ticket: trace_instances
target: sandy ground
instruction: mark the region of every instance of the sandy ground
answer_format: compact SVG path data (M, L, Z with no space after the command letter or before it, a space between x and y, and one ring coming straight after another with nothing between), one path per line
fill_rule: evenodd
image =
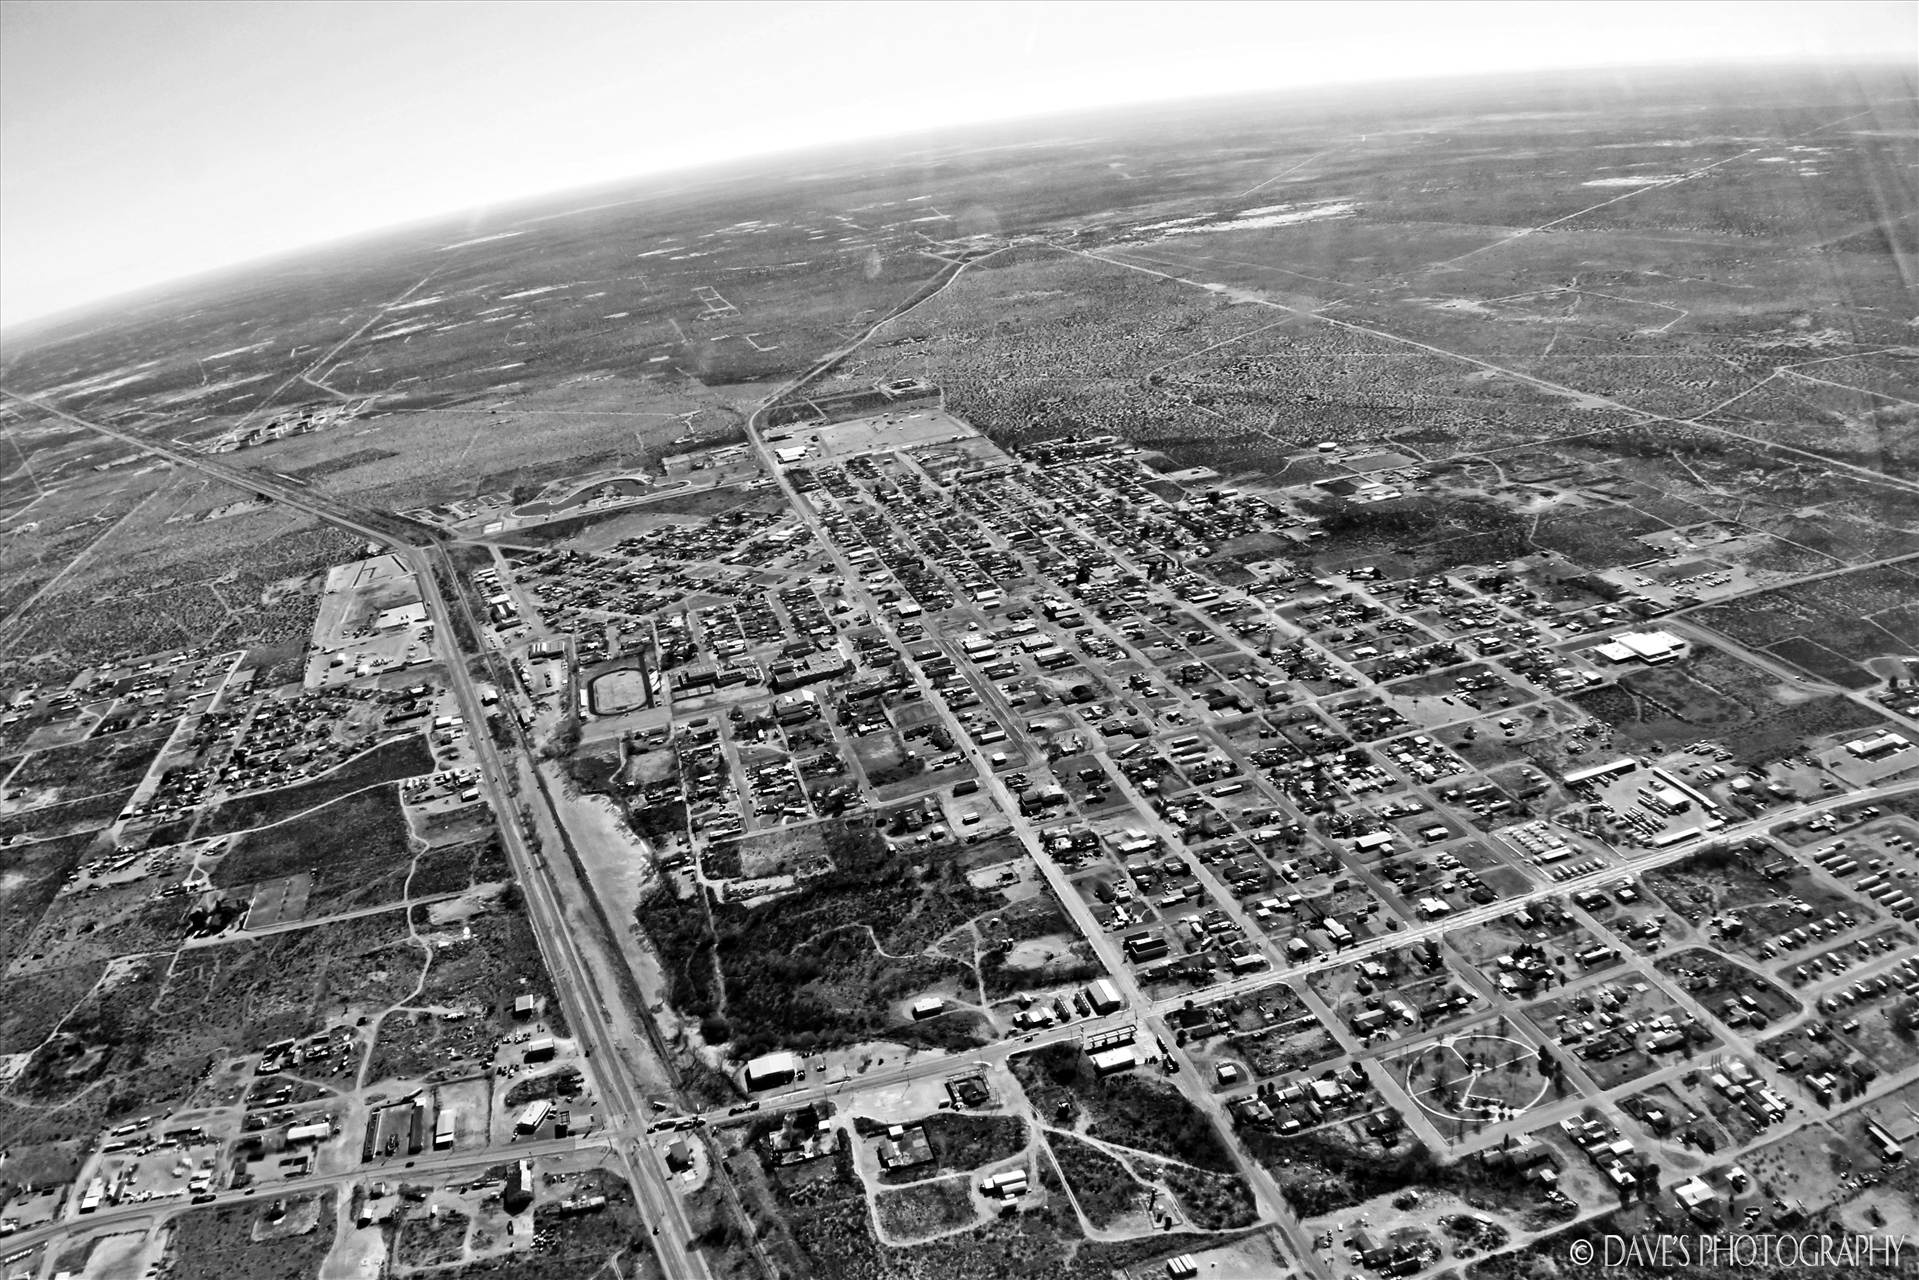
M1247 1238L1231 1246L1194 1253L1200 1276L1208 1280L1277 1280L1282 1276L1291 1274L1290 1261L1274 1232L1269 1232Z
M948 1097L940 1079L928 1079L855 1094L850 1092L838 1100L839 1109L844 1113L866 1116L882 1123L910 1123L936 1111Z
M135 1280L148 1274L150 1264L158 1261L165 1233L137 1230L106 1236L95 1246L83 1271L76 1274L88 1280Z
M369 1280L382 1274L386 1258L386 1242L382 1230L377 1226L364 1229L355 1228L347 1216L350 1205L350 1196L342 1194L339 1199L340 1228L333 1247L320 1269L318 1280Z
M635 914L639 902L653 882L655 870L651 856L643 844L629 832L609 801L595 796L568 795L565 781L550 766L545 766L549 790L572 838L588 877L616 930L624 929L618 938L623 959L635 975L663 1037L671 1041L678 1023L659 995L664 985L652 952L644 945ZM647 1092L665 1091L666 1081L662 1068L648 1052L628 1055L633 1064L644 1064ZM633 1029L633 1044L645 1043L637 1026Z

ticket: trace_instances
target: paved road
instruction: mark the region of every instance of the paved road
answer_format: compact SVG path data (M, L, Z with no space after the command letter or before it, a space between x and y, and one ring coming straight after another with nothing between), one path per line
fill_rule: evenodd
M971 760L976 774L1051 887L1054 896L1099 957L1135 1018L1141 1018L1141 1038L1155 1037L1191 1081L1197 1070L1173 1041L1163 1021L1152 1021L1180 1003L1176 1000L1153 1003L1144 996L1112 936L1101 927L1058 863L1042 853L1038 827L1022 814L1018 799L995 770L986 750L975 742L943 697L932 690L924 675L914 668L913 677L929 706L935 709L956 750ZM878 605L810 502L794 488L759 432L764 405L749 422L748 436L767 474L775 476L788 501L831 560L848 596L860 602L870 617L883 618L886 612ZM1294 1217L1285 1210L1276 1185L1262 1167L1248 1157L1240 1144L1227 1137L1224 1144L1252 1192L1265 1205L1262 1216L1274 1222L1309 1275L1318 1278L1328 1275ZM1216 1126L1230 1133L1231 1124L1218 1099L1201 1088L1186 1094ZM968 1062L1001 1055L1027 1046L1023 1043L948 1058L936 1068L948 1074ZM1048 1042L1080 1036L1083 1025L1052 1035ZM922 1078L932 1069L905 1068L904 1079ZM884 1083L868 1074L863 1084Z
M647 1108L622 1041L610 1028L611 1017L595 993L594 972L583 954L579 932L568 925L547 863L530 850L520 825L515 790L488 733L486 716L464 655L457 650L453 608L441 593L436 567L457 587L456 571L443 547L419 525L332 499L265 473L228 465L169 441L151 439L82 418L39 400L0 387L0 395L124 442L245 491L256 493L389 548L415 574L476 758L478 781L498 815L501 838L524 894L532 929L568 1018L569 1027L590 1060L590 1068L609 1106L608 1131L619 1136L609 1145L622 1164L648 1222L664 1226L654 1240L666 1273L676 1278L707 1275L704 1258L687 1248L689 1233L680 1198L668 1182L663 1165L640 1140ZM455 598L469 632L476 638L482 634L461 596Z
M924 1060L840 1080L818 1082L767 1098L782 1108L829 1097L849 1089L879 1088L957 1074L969 1065L997 1061L1014 1053L1055 1043L1077 1041L1090 1034L1150 1018L1161 1018L1183 1007L1188 998L1207 1004L1231 995L1244 995L1283 980L1304 977L1419 941L1501 917L1522 905L1626 880L1698 852L1702 847L1729 839L1740 840L1786 822L1803 819L1834 808L1919 791L1919 779L1870 793L1829 797L1728 828L1705 841L1696 841L1559 883L1552 883L1481 907L1396 932L1389 932L1305 964L1270 969L1154 1002L1136 993L1125 1009L1098 1019L1085 1020L967 1053ZM1110 936L1093 921L1088 936L1110 942ZM1043 855L1034 856L1043 867L1052 861ZM1115 972L1130 972L1122 963Z
M1864 792L1844 793L1794 806L1721 829L1708 836L1631 858L1623 865L1608 865L1596 871L1538 887L1491 903L1394 932L1383 933L1347 948L1300 965L1266 971L1203 989L1193 995L1210 1001L1228 995L1244 994L1279 979L1305 976L1465 927L1503 917L1519 906L1617 882L1681 860L1706 848L1759 835L1784 823L1803 820L1825 811L1919 791L1919 779ZM1183 1003L1183 997L1159 1001L1153 1010L1163 1013Z
M206 1208L295 1194L367 1180L397 1181L471 1169L477 1172L511 1159L564 1155L611 1147L607 1134L523 1142L455 1152L422 1155L409 1161L357 1166L340 1172L257 1185L249 1189L216 1192ZM184 1210L190 1205L184 1197L107 1207L83 1216L68 1216L22 1231L0 1243L8 1253L17 1248L31 1248L65 1232L82 1227L90 1233Z
M569 925L547 856L565 857L557 848L537 856L528 848L519 820L515 791L488 731L485 711L463 656L455 650L448 663L448 675L458 697L476 759L480 781L499 818L499 829L524 895L535 937L566 1011L573 1036L579 1040L608 1108L607 1129L620 1137L614 1143L647 1221L663 1228L653 1240L667 1275L694 1277L708 1274L704 1257L688 1249L690 1231L681 1198L668 1181L664 1165L636 1135L643 1133L648 1107L629 1055L634 1049L615 1030L605 1000L619 1001L618 993L599 994L594 969L582 949L583 932ZM457 590L456 570L438 545L424 551L406 545L401 552L415 571L436 630L436 643L452 647L452 606L444 599L433 571L436 557ZM463 595L455 598L469 634L477 638L483 634Z
M526 894L529 916L575 1032L586 1048L610 1111L607 1130L590 1140L623 1162L649 1221L673 1226L655 1239L669 1276L703 1275L704 1260L684 1247L688 1231L678 1197L642 1139L647 1107L610 1013L594 993L594 970L566 916L551 868L528 848L518 822L517 787L486 732L486 715L462 655L451 653L447 670L474 746L481 784L502 819L502 837ZM1182 996L1155 1001L1145 998L1107 931L1102 930L1057 863L1036 853L1036 863L1129 1000L1122 1013L961 1055L937 1057L830 1085L823 1082L778 1098L783 1106L853 1088L865 1089L940 1076L1047 1044L1078 1039L1089 1031L1140 1019L1142 1035L1164 1035L1163 1017L1192 997L1212 1001L1341 965L1504 915L1520 905L1607 883L1682 859L1704 845L1741 839L1788 821L1874 798L1919 790L1919 781L1870 792L1835 795L1722 829L1709 838L1654 852L1574 879L1540 886L1496 903L1377 937L1302 965L1269 969ZM441 644L451 648L456 608L473 636L482 634L462 595L449 602L441 592L436 567L457 583L451 560L420 526L336 501L265 473L226 465L184 448L94 423L29 397L0 389L6 396L247 491L260 494L393 549L416 575ZM1037 830L1019 814L1018 802L942 700L928 690L929 698L1028 848L1037 850ZM855 592L860 580L807 502L788 482L756 430L748 433L761 460ZM416 1162L421 1173L485 1161L506 1151L519 1156L580 1149L574 1139ZM178 1210L175 1203L122 1206L88 1218L88 1228ZM1323 1266L1284 1211L1274 1215L1305 1266L1317 1274ZM314 1186L367 1177L365 1169L309 1180ZM1272 1199L1271 1183L1257 1167L1245 1168L1250 1181ZM844 352L824 359L813 373L831 366ZM55 1224L35 1230L48 1235L71 1224ZM41 1238L30 1232L15 1238L23 1242ZM770 400L753 417L757 426Z

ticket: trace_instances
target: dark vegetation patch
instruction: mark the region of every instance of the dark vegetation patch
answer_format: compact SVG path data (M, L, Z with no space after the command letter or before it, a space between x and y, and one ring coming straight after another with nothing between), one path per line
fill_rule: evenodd
M1767 652L1816 677L1850 689L1870 688L1879 682L1876 676L1823 644L1803 636L1796 636L1769 646Z
M92 832L49 839L15 843L0 847L0 974L4 972L25 949L28 939L68 876L84 861L85 853L97 838Z
M51 1139L82 1133L111 1118L161 1110L192 1093L216 1054L260 1049L276 1039L311 1034L340 1023L351 1005L384 1006L410 991L420 972L422 952L405 938L405 916L393 912L299 929L258 941L226 943L183 951L171 964L164 954L121 960L83 997L28 1062L17 1087L20 1096L41 1106L5 1114L4 1127L20 1124ZM78 989L93 965L33 975L70 990Z
M1157 1172L1194 1226L1209 1230L1222 1230L1248 1226L1257 1218L1257 1205L1244 1176L1200 1171L1180 1165L1165 1165Z
M514 902L518 891L509 885L491 910L465 919L453 935L439 938L415 1005L466 1011L469 1016L454 1021L427 1015L388 1018L382 1026L372 1057L371 1074L377 1078L413 1077L448 1063L450 1053L478 1056L489 1050L492 1038L519 1026L511 1014L513 1002L522 994L532 995L540 1005L539 1019L552 1034L567 1035L566 1017L528 920ZM418 949L412 976L418 976Z
M103 793L118 793L137 786L170 733L170 729L157 733L130 732L86 739L66 746L49 748L31 753L5 782L5 799L44 795L42 803L73 800Z
M1060 1172L1085 1218L1096 1228L1107 1227L1125 1216L1142 1210L1150 1193L1132 1175L1125 1164L1102 1150L1070 1134L1054 1132L1045 1135Z
M414 898L464 889L472 885L504 880L510 877L511 869L499 836L496 832L482 838L431 849L419 856L407 888L408 894Z
M573 1096L583 1088L584 1079L578 1068L568 1067L519 1081L510 1088L505 1099L505 1105L510 1109L523 1106L534 1101Z
M663 959L674 1007L687 1016L708 1020L707 1030L729 1040L735 1056L748 1057L780 1046L809 1051L877 1037L895 1024L890 1005L955 973L958 961L921 954L943 935L1002 900L999 895L971 888L956 864L938 853L918 864L907 850L892 851L868 820L825 823L819 830L834 871L767 905L750 907L731 902L678 901L664 888L639 909L639 918Z
M1540 520L1531 538L1540 549L1555 551L1576 563L1590 569L1603 569L1646 560L1656 553L1637 538L1669 528L1663 520L1628 508L1609 509L1547 516Z
M134 793L133 787L117 792L99 794L80 799L0 815L0 842L30 835L47 838L97 830L116 819Z
M938 1112L921 1121L935 1158L931 1163L882 1173L881 1181L891 1183L919 1181L949 1173L973 1171L1019 1154L1027 1146L1028 1134L1027 1124L1021 1117ZM855 1125L864 1135L883 1130L886 1126L859 1116Z
M154 1080L163 1072L149 1072L148 1050L155 1040L151 1009L164 987L165 963L143 957L118 967L111 978L99 984L67 1015L58 1035L48 1040L31 1056L12 1090L18 1099L37 1104L68 1104L58 1109L66 1114L42 1117L49 1123L36 1126L16 1110L5 1113L6 1141L65 1140L97 1128L100 1118L129 1112L151 1098L168 1098L184 1092L187 1081ZM90 1088L110 1075L114 1079L128 1081L129 1088L112 1090ZM85 1097L89 1106L70 1105Z
M1691 617L1747 645L1774 652L1820 679L1837 679L1836 669L1824 655L1830 653L1855 664L1882 655L1913 654L1916 642L1910 633L1896 634L1878 621L1882 615L1896 627L1919 595L1919 576L1908 564L1864 568L1815 581L1793 584L1695 611ZM1799 646L1783 650L1778 646L1794 639L1810 642L1816 649Z
M1226 1173L1236 1168L1230 1147L1210 1121L1173 1085L1136 1072L1099 1079L1076 1043L1064 1042L1013 1056L1008 1062L1042 1119L1084 1111L1089 1122L1084 1131L1093 1138L1182 1161L1202 1169Z
M1568 701L1611 726L1632 743L1650 748L1672 748L1706 737L1724 742L1742 766L1758 766L1796 754L1813 738L1881 724L1879 715L1840 695L1822 696L1788 706L1772 697L1773 680L1718 648L1704 646L1682 662L1628 674L1620 682L1570 694Z
M877 1219L887 1235L898 1240L919 1240L966 1225L975 1220L970 1190L964 1182L944 1179L876 1193L874 1203Z
M1369 556L1396 556L1410 563L1409 572L1416 575L1463 564L1500 564L1536 550L1527 537L1527 521L1497 502L1479 497L1443 497L1422 495L1391 502L1355 504L1339 498L1312 499L1300 504L1305 514L1318 520L1318 530L1326 535L1314 542L1311 554L1316 563L1352 563Z
M107 966L103 959L0 981L0 1055L27 1052L44 1042L68 1011L90 991Z
M274 683L296 671L311 632L321 584L313 577L333 564L353 559L365 544L359 537L315 523L246 545L244 551L166 559L171 543L143 558L142 547L114 560L112 576L89 577L39 602L13 642L20 651L44 650L83 665L112 660L117 654L153 652L173 645L248 647L275 655L261 670L261 683Z
M1241 1129L1240 1136L1249 1153L1270 1171L1295 1214L1302 1218L1342 1210L1379 1195L1415 1187L1441 1189L1470 1187L1474 1179L1449 1171L1454 1167L1442 1165L1423 1144L1415 1141L1403 1149L1374 1153L1359 1150L1322 1133L1304 1133L1283 1138L1260 1129Z
M370 447L345 453L279 473L289 477L302 480L312 480L399 456L393 451Z

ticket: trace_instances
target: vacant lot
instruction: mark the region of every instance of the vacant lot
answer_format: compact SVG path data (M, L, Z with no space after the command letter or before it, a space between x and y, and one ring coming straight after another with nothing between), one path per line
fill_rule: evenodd
M945 1179L877 1193L874 1200L877 1219L883 1232L890 1238L903 1241L920 1240L970 1224L976 1217L970 1186L967 1179Z
M0 981L0 1055L27 1052L44 1042L67 1012L92 989L106 968L105 960L96 961Z
M1743 643L1763 649L1806 670L1812 677L1856 684L1867 676L1850 666L1883 655L1914 656L1919 646L1906 624L1914 598L1919 596L1919 576L1909 564L1862 569L1817 581L1780 588L1700 611L1695 618Z
M1062 1175L1084 1217L1095 1227L1105 1228L1132 1215L1142 1214L1151 1192L1117 1159L1103 1150L1070 1134L1054 1132L1045 1135Z
M934 1154L932 1163L883 1172L880 1181L896 1184L935 1178L945 1173L973 1171L1020 1154L1029 1143L1026 1121L1018 1117L941 1112L928 1116L921 1123ZM862 1126L877 1123L861 1119Z
M78 963L146 952L169 951L186 935L188 913L195 908L192 897L157 898L152 884L137 882L81 895L70 895L55 899L32 932L22 939L12 972L17 976Z
M540 1017L547 1031L566 1035L565 1017L527 919L511 902L511 888L487 911L444 930L421 929L433 945L433 958L410 1011L393 1014L381 1024L370 1071L371 1078L407 1078L450 1063L453 1056L483 1057L496 1037L510 1028L512 1003L521 994L532 994L541 1007ZM406 990L419 975L419 951L415 947ZM455 1010L459 1016L450 1019L425 1010Z
M1210 1121L1172 1085L1137 1071L1099 1080L1076 1044L1064 1043L1014 1056L1008 1062L1038 1114L1049 1117L1058 1113L1062 1103L1086 1116L1085 1134L1102 1141L1176 1159L1202 1169L1228 1173L1236 1167L1229 1147Z
M1741 766L1757 767L1798 753L1814 738L1868 728L1884 722L1875 712L1839 695L1823 695L1788 705L1771 697L1772 686L1760 673L1719 650L1707 648L1696 661L1629 674L1613 685L1575 693L1569 700L1583 710L1614 727L1628 742L1652 750L1667 750L1707 737L1725 743Z
M335 1228L335 1192L329 1188L315 1195L188 1212L175 1220L171 1253L174 1263L172 1274L178 1280L230 1280L237 1276L295 1278L315 1275L333 1243Z
M31 835L41 839L95 831L114 820L134 793L132 787L120 791L104 793L0 815L0 840L15 839Z
M4 972L24 950L40 919L69 874L80 865L95 837L90 833L0 846L0 974Z
M257 828L237 838L211 874L214 885L232 888L308 871L314 876L307 914L313 915L394 901L401 896L414 852L396 784L361 791L271 827Z
M239 797L222 803L203 819L196 835L209 836L273 824L368 787L433 772L434 760L423 736L416 734L379 745L321 776L300 785Z
M139 783L173 727L169 723L162 732L137 731L87 739L73 745L36 751L28 755L5 781L0 801L36 806L132 788Z

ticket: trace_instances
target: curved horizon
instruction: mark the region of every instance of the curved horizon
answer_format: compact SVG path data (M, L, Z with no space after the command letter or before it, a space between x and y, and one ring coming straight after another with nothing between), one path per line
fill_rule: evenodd
M1919 4L1873 0L1857 4L1719 3L1668 6L1545 4L1179 6L1109 4L863 7L839 5L472 6L5 6L0 109L0 330L63 322L103 304L340 243L590 191L853 147L1090 114L1338 89L1571 73L1741 72L1761 67L1909 69ZM950 48L928 86L897 52ZM830 68L850 62L862 83L845 86ZM379 49L342 51L378 33Z

